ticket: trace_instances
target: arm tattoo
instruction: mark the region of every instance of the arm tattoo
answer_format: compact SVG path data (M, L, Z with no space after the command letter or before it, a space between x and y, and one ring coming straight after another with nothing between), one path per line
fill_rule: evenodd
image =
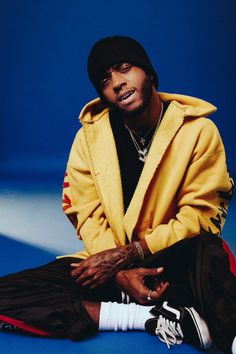
M119 270L129 268L130 264L136 263L140 261L140 257L136 247L132 244L124 247L120 247L116 249L112 249L112 255L108 252L97 254L97 262L99 265L99 269L103 268L104 269L104 273L108 273L111 275L115 275Z

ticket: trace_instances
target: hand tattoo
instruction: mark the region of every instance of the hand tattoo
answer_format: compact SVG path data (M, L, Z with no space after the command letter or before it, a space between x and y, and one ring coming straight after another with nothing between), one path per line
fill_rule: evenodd
M71 266L76 268L72 272L72 277L74 277L77 283L83 286L88 286L92 288L97 286L103 284L115 275L119 270L128 268L132 263L136 263L140 261L140 257L137 248L132 244L120 247L100 252L96 254L91 256L85 260L79 263L72 264Z

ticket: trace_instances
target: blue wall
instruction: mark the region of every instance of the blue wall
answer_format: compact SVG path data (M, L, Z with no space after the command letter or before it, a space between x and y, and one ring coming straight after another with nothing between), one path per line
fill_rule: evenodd
M0 152L1 156L0 175L5 178L51 178L61 180L72 140L79 126L77 117L83 105L97 94L87 79L86 66L87 55L94 41L110 34L121 34L133 36L141 42L147 50L160 76L160 90L194 95L210 101L219 107L218 112L212 117L219 128L227 150L229 168L236 175L235 150L235 123L236 41L235 0L224 2L220 0L172 0L166 1L152 0L120 1L50 0L0 0L0 28L1 42L0 65L0 95L1 99L0 114Z

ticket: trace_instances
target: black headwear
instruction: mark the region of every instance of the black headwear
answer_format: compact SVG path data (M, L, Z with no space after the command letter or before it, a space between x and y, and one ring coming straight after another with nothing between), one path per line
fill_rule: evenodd
M95 87L99 95L101 95L101 88L99 82L103 73L110 67L116 64L123 63L130 63L141 68L151 77L152 77L152 81L156 88L157 89L159 85L159 82L157 74L153 67L149 58L142 45L135 40L129 37L123 36L111 36L106 38L102 39L95 43L89 55L88 59L87 68L89 77L92 83Z

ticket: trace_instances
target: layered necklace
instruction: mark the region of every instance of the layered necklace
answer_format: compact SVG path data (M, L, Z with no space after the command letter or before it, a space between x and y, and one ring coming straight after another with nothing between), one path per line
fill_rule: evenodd
M161 122L163 111L163 104L161 101L161 107L159 115L157 119L154 123L152 127L146 132L144 136L139 136L138 134L131 131L125 123L125 126L129 133L137 152L139 157L138 156L139 160L145 163L148 155L149 149L154 138L156 132ZM149 139L151 140L149 141L146 146L146 140L150 140ZM150 136L151 131L152 132L152 136L150 138Z

